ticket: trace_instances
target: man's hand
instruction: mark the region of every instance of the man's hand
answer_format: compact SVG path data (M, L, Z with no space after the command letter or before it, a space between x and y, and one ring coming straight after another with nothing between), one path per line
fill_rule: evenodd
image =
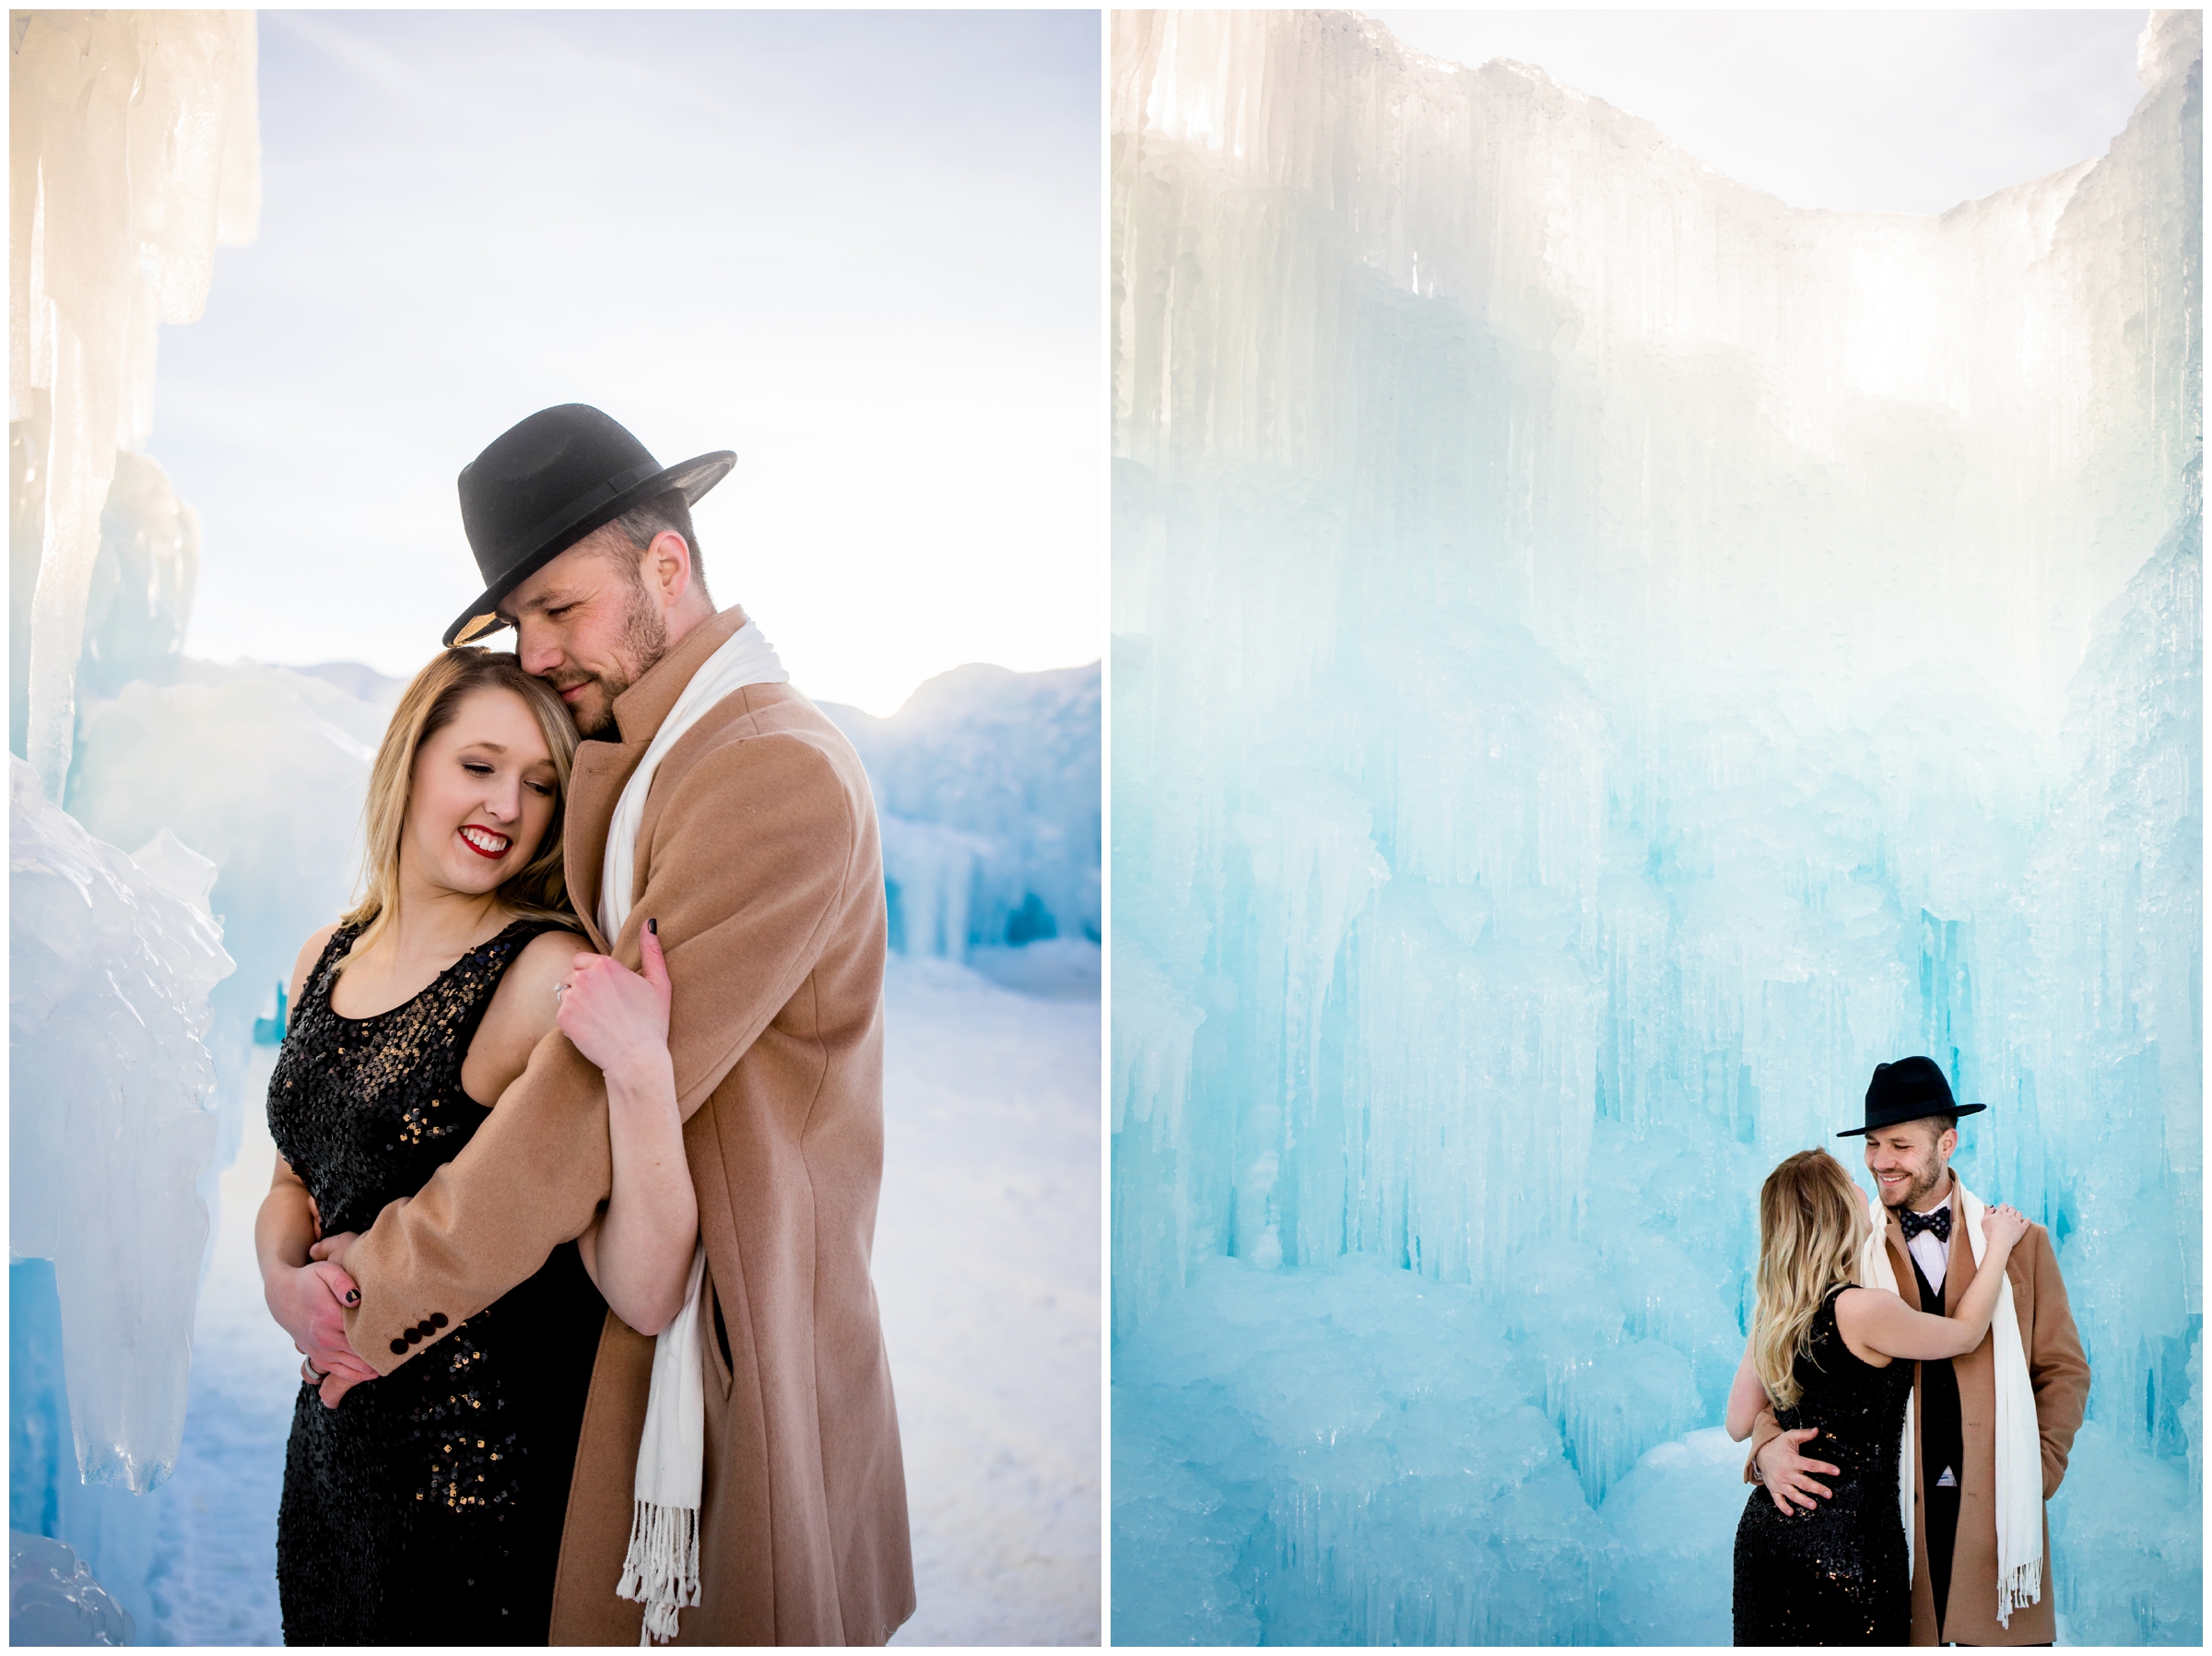
M1810 1512L1820 1499L1829 1498L1833 1491L1815 1480L1812 1474L1841 1475L1838 1466L1803 1457L1798 1450L1806 1441L1818 1435L1818 1428L1802 1428L1783 1432L1766 1442L1755 1458L1761 1482L1783 1516L1793 1516L1798 1507Z

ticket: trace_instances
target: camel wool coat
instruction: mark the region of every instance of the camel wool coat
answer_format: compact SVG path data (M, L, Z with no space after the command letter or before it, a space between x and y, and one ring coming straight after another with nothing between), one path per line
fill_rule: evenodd
M712 707L665 756L654 775L637 839L634 909L618 938L601 937L594 919L608 825L622 789L689 677L746 620L735 607L687 633L614 704L619 740L580 744L567 803L564 873L594 945L636 969L641 928L657 918L672 984L670 1047L710 1284L700 1606L681 1611L678 1643L881 1644L912 1612L914 1602L900 1434L869 1268L882 1155L882 1002L887 917L876 816L862 763L841 731L788 684L744 687ZM609 1193L611 1168L606 1098L600 1074L555 1029L464 1149L410 1199L392 1203L344 1258L362 1298L346 1317L352 1346L382 1374L418 1355L536 1271L554 1247L583 1231ZM572 1479L553 1607L552 1642L637 1645L643 1607L615 1594L629 1536L653 1344L609 1313L600 1340Z
M2007 1627L1996 1616L1997 1549L1994 1497L1994 1341L1987 1333L1972 1352L1952 1360L1959 1398L1963 1453L1959 1517L1942 1640L1969 1645L2035 1645L2053 1642L2055 1586L2046 1517L2041 1598L2011 1613ZM2090 1375L2048 1235L2041 1225L2030 1225L2006 1264L2035 1401L2041 1449L2043 1498L2047 1502L2063 1481L2072 1443L2084 1417ZM1921 1471L1918 1426L1924 1414L1922 1367L1916 1363L1913 1380L1915 1439L1911 1643L1936 1645L1937 1627L1925 1538L1925 1480ZM1954 1224L1942 1293L1947 1315L1954 1315L1977 1269L1965 1225ZM1912 1263L1896 1225L1887 1231L1890 1263L1900 1286L1914 1283ZM1781 1430L1771 1410L1759 1415L1751 1439L1753 1455ZM1816 1439L1800 1452L1823 1460Z

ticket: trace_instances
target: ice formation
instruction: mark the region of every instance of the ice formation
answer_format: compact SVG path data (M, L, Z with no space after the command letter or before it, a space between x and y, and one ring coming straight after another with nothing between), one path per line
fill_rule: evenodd
M856 745L879 807L894 948L965 961L972 949L1014 946L1053 938L1100 940L1101 913L1100 676L1099 664L1025 674L973 663L925 681L888 720L834 704L827 709Z
M1115 749L1112 1001L1115 1637L1144 1641L1700 1640L1726 1633L1727 1544L1744 1492L1712 1437L1749 1305L1756 1185L1773 1162L1852 1123L1874 1063L1924 1051L1990 1110L1965 1122L1962 1177L2051 1227L2095 1373L2089 1424L2052 1516L2062 1638L2189 1643L2200 1629L2201 1031L2200 14L2155 13L2139 53L2145 97L2107 155L1932 217L1803 211L1721 177L1640 121L1521 65L1440 64L1352 15L1117 13L1112 54Z
M220 666L186 658L173 664L169 684L135 679L111 698L94 699L88 683L66 802L69 811L98 837L118 844L139 845L165 828L217 864L209 901L239 971L214 992L212 1024L206 1038L219 1075L223 1137L217 1166L227 1165L239 1142L242 1112L263 1104L241 1081L249 1070L253 1021L269 1011L303 941L348 906L358 863L359 814L371 762L389 713L308 673L247 663Z
M31 1645L126 1645L134 1642L135 1620L99 1583L79 1557L65 1544L42 1536L10 1532L9 1629L12 1642Z
M214 1150L216 1122L206 1102L216 1077L203 1044L211 987L232 969L210 915L173 889L188 866L173 840L153 847L151 874L43 799L34 773L10 758L10 1258L53 1261L76 1464L86 1480L150 1490L174 1463L181 1436L198 1269L209 1219L195 1186Z
M13 12L10 17L10 453L21 453L11 525L11 599L21 614L29 584L24 752L51 798L59 798L70 757L76 677L88 595L101 543L100 514L118 476L117 452L142 448L149 432L158 325L196 320L206 301L215 247L250 241L258 225L260 186L253 14L250 12ZM25 582L26 534L36 537Z

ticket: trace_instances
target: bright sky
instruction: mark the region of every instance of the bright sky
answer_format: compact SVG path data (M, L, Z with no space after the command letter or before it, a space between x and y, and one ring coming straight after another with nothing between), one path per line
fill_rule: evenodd
M1370 11L1402 41L1430 55L1473 65L1499 56L1538 66L1555 80L1651 121L1668 138L1727 175L1800 207L1934 213L2103 154L2144 91L2135 76L2136 43L2149 13L2131 11Z
M1103 629L1104 511L1099 16L1095 13L323 12L259 14L265 212L255 244L218 253L205 318L162 330L152 451L204 520L206 550L187 651L300 664L343 659L411 674L481 585L458 522L454 476L493 436L542 405L588 401L624 421L665 464L727 447L740 462L694 514L715 600L746 605L809 694L889 713L923 678L971 660L1030 670L1096 660Z

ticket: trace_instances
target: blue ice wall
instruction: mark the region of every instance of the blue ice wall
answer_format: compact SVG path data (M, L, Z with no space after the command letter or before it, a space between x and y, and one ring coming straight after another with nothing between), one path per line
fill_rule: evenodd
M1113 939L1114 1636L1144 1642L1724 1642L1741 1458L1712 1431L1744 1334L1758 1183L1776 1160L1853 1123L1875 1062L1928 1051L1986 1111L1965 1123L1961 1177L2050 1227L2095 1373L2088 1422L2051 1514L2062 1638L2189 1643L2200 1636L2201 1439L2201 213L2198 14L2158 14L2145 33L2142 102L2106 156L1934 217L1798 212L1715 174L1641 122L1512 64L1466 70L1406 53L1382 27L1342 14L1121 14L1113 26Z
M837 704L824 704L862 756L879 810L892 948L900 953L967 960L974 950L1017 948L1053 938L1096 945L1101 931L1100 664L1024 674L983 663L965 665L930 678L888 719Z

